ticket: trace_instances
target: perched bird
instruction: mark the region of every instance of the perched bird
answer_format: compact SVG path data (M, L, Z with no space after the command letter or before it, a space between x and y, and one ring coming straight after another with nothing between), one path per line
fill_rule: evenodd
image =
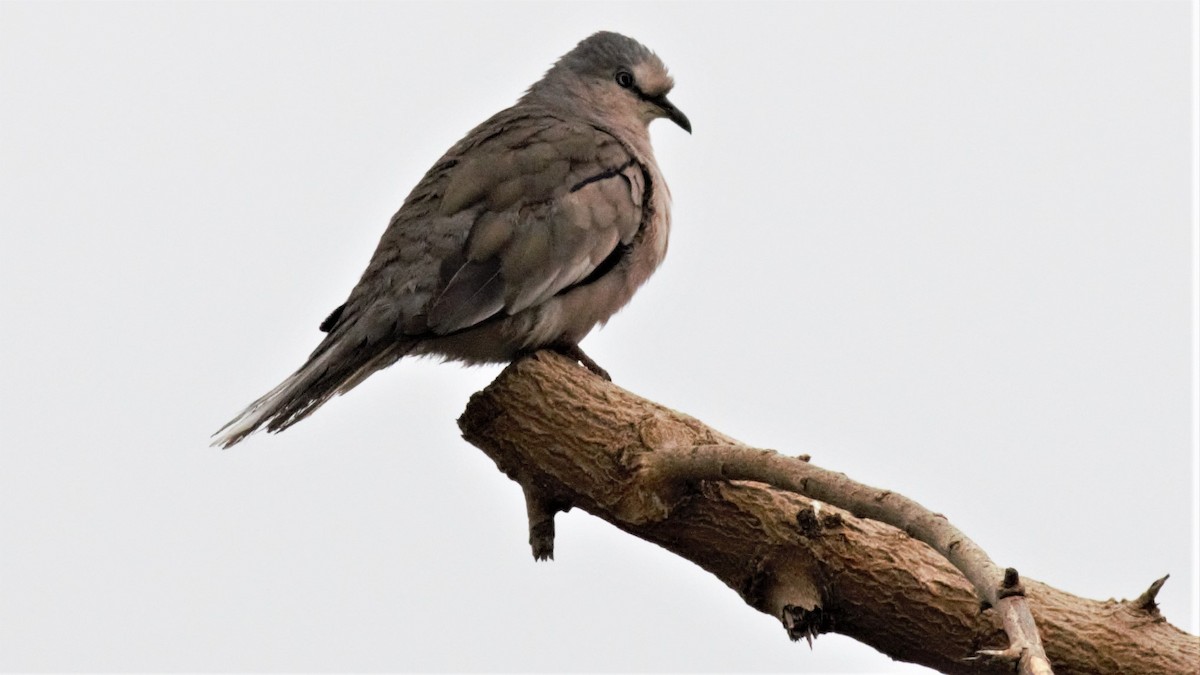
M648 132L649 122L665 117L691 133L690 120L666 98L674 83L661 60L637 41L612 32L599 32L585 39L563 56L512 106L480 124L455 145L424 175L389 223L363 275L346 300L319 325L327 335L299 370L252 404L215 434L214 446L230 447L261 427L275 433L303 419L335 395L347 392L373 373L408 355L433 355L469 363L503 362L542 348L554 349L607 376L578 346L579 341L619 310L662 261L667 245L670 218L668 189L655 161Z

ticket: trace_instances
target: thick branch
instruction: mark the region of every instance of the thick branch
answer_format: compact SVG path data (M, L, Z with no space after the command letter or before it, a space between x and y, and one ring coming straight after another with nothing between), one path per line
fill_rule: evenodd
M981 612L967 580L932 549L898 530L760 483L734 480L682 482L649 469L655 457L703 446L741 446L737 442L692 419L619 389L560 357L543 353L513 364L485 390L475 395L459 422L466 438L487 453L542 506L529 508L544 524L545 512L576 506L695 562L738 592L748 604L781 619L793 639L833 631L851 636L897 659L920 663L947 673L1011 673L1011 664L963 660L981 649L1003 649L1007 642L1000 616L1010 598L1001 598L996 608ZM1025 578L1021 581L1056 673L1193 673L1200 656L1200 641L1166 623L1146 602L1088 601Z
M755 481L821 501L847 510L854 515L892 525L933 548L955 566L972 584L985 603L998 609L1009 641L1008 649L986 651L982 656L1007 660L1015 664L1020 675L1048 675L1052 673L1015 569L1001 570L982 549L941 515L932 513L911 499L890 491L870 487L852 480L845 475L820 468L800 459L784 456L774 451L757 449L739 445L705 445L688 449L652 453L647 460L650 470L671 481L734 480Z

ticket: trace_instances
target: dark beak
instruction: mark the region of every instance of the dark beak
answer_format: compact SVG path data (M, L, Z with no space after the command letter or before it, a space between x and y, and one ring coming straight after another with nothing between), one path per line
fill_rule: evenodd
M664 111L664 116L675 123L684 130L690 134L692 133L692 127L690 122L686 115L672 104L664 95L662 95L648 99Z

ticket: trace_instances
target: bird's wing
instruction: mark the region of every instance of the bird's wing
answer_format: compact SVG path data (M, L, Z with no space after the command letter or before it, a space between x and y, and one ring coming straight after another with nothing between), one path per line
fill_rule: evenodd
M426 323L433 333L444 334L471 326L501 312L512 314L541 303L589 277L624 243L631 242L642 220L644 183L641 167L615 138L590 126L557 121L530 134L522 131L475 148L451 176L438 209L444 218L467 212L472 214L471 230L459 254L448 259L444 284L428 306Z
M474 129L428 172L393 218L366 271L345 305L321 324L330 339L348 338L373 342L388 333L413 336L442 335L467 328L501 313L512 314L538 304L608 268L625 244L631 243L641 224L647 180L642 168L625 147L611 135L592 126L510 109Z

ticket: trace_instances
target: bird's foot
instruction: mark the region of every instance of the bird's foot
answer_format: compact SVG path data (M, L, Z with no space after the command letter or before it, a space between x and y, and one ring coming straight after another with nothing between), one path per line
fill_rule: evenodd
M596 375L607 381L611 381L611 377L607 371L601 367L584 352L577 344L571 343L556 343L546 348L576 361Z

